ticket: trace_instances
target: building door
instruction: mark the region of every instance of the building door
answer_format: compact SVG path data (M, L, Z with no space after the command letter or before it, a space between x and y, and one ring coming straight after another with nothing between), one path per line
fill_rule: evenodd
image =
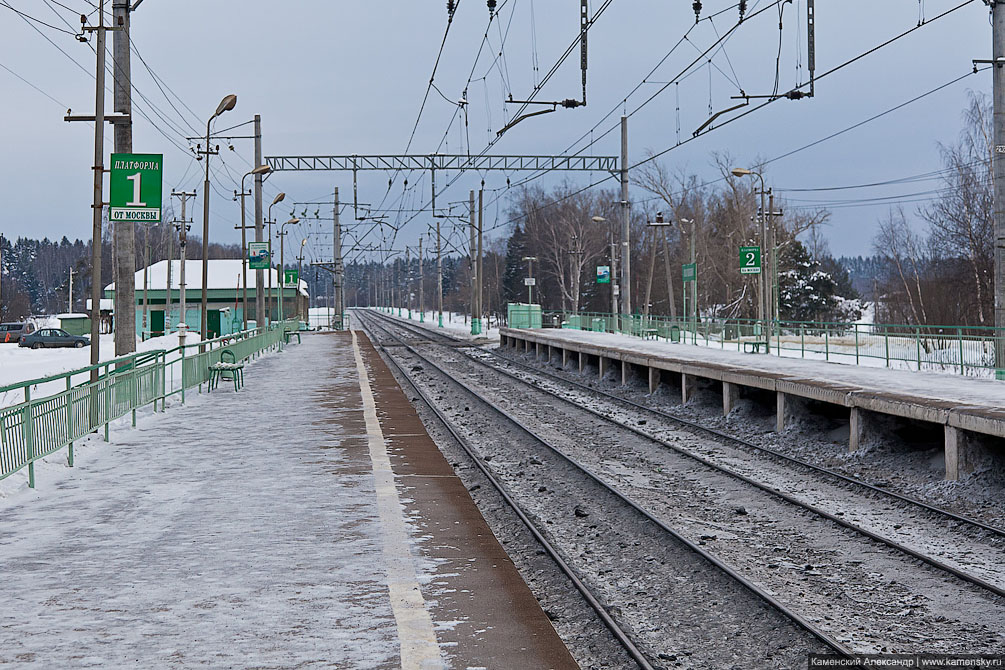
M165 335L165 312L162 310L151 310L150 315L150 333L151 337L157 337Z
M221 332L221 314L220 310L207 310L207 321L208 339L213 339L219 337Z

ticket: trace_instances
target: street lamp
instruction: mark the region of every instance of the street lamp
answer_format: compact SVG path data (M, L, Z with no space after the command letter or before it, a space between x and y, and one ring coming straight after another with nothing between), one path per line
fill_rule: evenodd
M208 292L209 221L210 199L210 177L209 158L214 153L219 153L219 148L214 152L210 147L211 124L213 120L225 112L233 110L237 102L237 95L228 95L222 99L214 113L207 122L205 151L200 153L205 154L204 207L204 220L202 246L203 247L202 270L201 317L201 335L203 340L207 339L208 332L207 327Z
M283 321L284 315L283 305L285 297L284 293L285 283L284 275L285 271L284 258L284 239L286 234L285 227L291 224L298 224L301 219L294 217L281 225L277 235L280 239L281 243L281 256L279 282L280 282L279 297L279 320Z
M245 179L249 176L265 175L272 171L271 167L267 165L261 165L244 174L241 181L241 190L239 196L241 200L241 234L242 256L243 288L243 329L248 330L248 296L247 291L248 271L248 255L246 237L246 224L245 197L251 194L245 191ZM262 289L256 285L256 293ZM235 192L235 199L239 195Z
M299 286L302 270L302 261L304 257L304 248L307 243L307 238L303 238L301 244L300 253L298 256L298 271L296 289L295 293L297 302L299 303ZM307 321L309 326L310 319L309 312L310 306L308 303L308 308ZM302 316L300 312L298 307L298 316Z
M522 260L528 262L528 279L527 283L528 293L528 305L533 304L532 299L532 290L535 283L533 272L533 262L537 260L537 257L523 257Z
M609 230L610 254L610 273L611 295L611 314L614 321L614 330L616 330L618 315L618 301L619 285L617 281L617 273L616 269L617 263L617 250L613 232L613 226ZM607 223L606 217L598 216L593 216L592 221L599 224Z
M285 192L279 192L276 196L268 209L267 223L269 227L268 229L269 259L270 269L268 275L268 290L267 323L271 324L272 305L273 301L272 282L272 275L274 270L274 266L272 246L272 226L274 222L271 215L271 211L272 207L285 199Z
M766 239L765 222L767 211L767 206L765 201L766 191L763 176L760 172L743 168L733 168L730 173L736 177L756 176L760 180L761 212L759 217L760 227L760 238L763 256ZM766 300L765 281L763 267L759 275L759 282L760 298L758 308L758 315L762 331L767 339L766 349L770 354L770 339L765 319L768 311Z

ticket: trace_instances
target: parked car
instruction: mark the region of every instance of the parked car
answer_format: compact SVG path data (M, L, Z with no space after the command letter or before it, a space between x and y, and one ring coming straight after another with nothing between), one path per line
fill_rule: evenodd
M36 332L21 336L19 343L19 347L28 347L33 349L59 347L72 347L81 348L90 344L90 338L83 336L77 336L71 335L64 330L55 328L45 328Z
M22 335L30 334L35 331L34 325L27 322L13 322L11 323L0 323L0 343L18 343Z

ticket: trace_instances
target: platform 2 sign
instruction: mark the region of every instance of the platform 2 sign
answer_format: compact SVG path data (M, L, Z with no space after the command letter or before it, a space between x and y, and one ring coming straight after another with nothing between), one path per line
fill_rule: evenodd
M596 280L598 284L609 284L611 279L611 271L610 266L597 266L596 273Z
M248 268L254 270L264 270L270 268L269 242L252 242L248 244Z
M122 154L116 153L111 155L109 211L110 222L157 223L161 221L162 211L162 180L163 154Z
M762 269L761 264L761 247L757 246L751 246L747 247L740 247L740 274L761 274Z

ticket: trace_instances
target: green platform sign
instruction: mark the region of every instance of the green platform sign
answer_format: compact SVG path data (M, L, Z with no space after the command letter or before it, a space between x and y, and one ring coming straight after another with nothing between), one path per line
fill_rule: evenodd
M610 266L597 266L596 273L596 280L598 284L609 284L611 280L611 271Z
M109 220L113 222L131 222L156 223L161 221L162 197L162 178L163 156L159 154L111 154L109 213Z
M686 264L682 265L682 276L684 282L691 282L696 281L696 262L691 264Z
M285 269L284 273L283 286L291 285L297 286L298 282L298 271L293 269Z
M739 257L740 259L740 274L761 274L762 270L761 265L761 247L757 246L749 246L747 247L740 247Z
M263 270L270 268L269 242L252 242L248 244L248 265L249 269L258 270Z

